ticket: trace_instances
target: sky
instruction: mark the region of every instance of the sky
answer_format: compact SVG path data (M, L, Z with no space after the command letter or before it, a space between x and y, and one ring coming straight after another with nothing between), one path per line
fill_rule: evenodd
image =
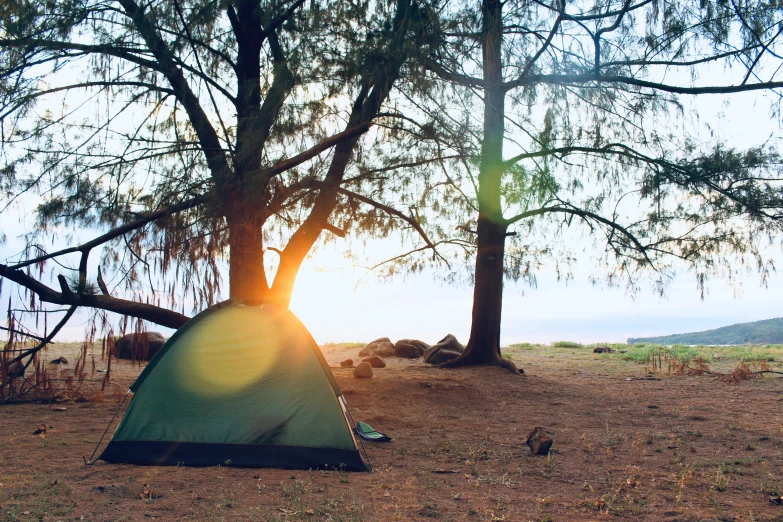
M646 287L634 297L621 289L588 284L592 261L589 253L578 259L573 280L567 283L557 280L552 269L546 267L538 273L538 285L534 288L507 282L504 293L501 343L506 345L517 342L548 343L563 340L582 342L623 342L629 337L655 336L704 330L737 323L783 316L780 296L783 286L780 274L772 274L768 288L762 287L757 274L748 274L733 287L723 280L711 280L705 300L701 299L693 274L681 267L662 298ZM432 272L397 277L391 281L380 281L360 267L353 266L339 254L339 250L324 248L306 261L298 278L291 307L319 342L368 341L379 337L414 338L433 343L450 333L466 344L470 328L472 289L469 285L449 285L441 283ZM723 97L699 97L693 106L705 129L708 124L719 138L736 147L756 145L772 137L775 144L780 130L778 122L769 117L770 94L761 92ZM5 245L0 245L0 261L19 251L22 244L18 238L31 219L28 209L22 205L15 207L16 215L6 212L0 216L0 226L9 239ZM59 340L79 340L84 337L86 314L75 316L60 336ZM13 285L6 281L0 294L3 313ZM95 234L90 231L74 231L74 242L85 241ZM783 266L780 246L772 246L768 252ZM171 330L151 327L169 336Z

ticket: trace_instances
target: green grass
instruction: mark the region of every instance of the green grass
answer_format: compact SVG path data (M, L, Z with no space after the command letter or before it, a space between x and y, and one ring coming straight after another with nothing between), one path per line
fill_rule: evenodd
M519 343L512 344L504 349L514 349L533 350L541 348L544 345L537 343L530 343L525 342Z
M560 348L578 348L582 347L581 343L569 341L558 341L554 343L553 342L553 347Z
M350 349L363 348L368 344L363 342L327 342L320 346L327 348Z
M652 343L627 344L619 343L602 343L582 344L572 341L561 341L548 345L523 342L510 345L501 349L505 356L523 357L523 353L537 352L547 357L563 356L604 360L623 361L642 365L647 364L653 355L668 356L666 360L676 359L691 366L695 360L701 359L713 370L725 372L730 371L741 362L750 363L758 362L777 363L783 362L783 345L767 345L715 346L704 345L690 346L681 344L669 346ZM595 356L591 350L597 346L608 346L615 349L614 353Z

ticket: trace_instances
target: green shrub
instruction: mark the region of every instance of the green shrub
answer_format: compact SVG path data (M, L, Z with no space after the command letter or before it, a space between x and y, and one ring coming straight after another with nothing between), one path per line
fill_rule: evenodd
M538 348L540 348L542 345L538 343L532 343L525 342L521 343L518 343L512 344L507 347L510 349L526 349L530 350Z
M692 360L696 358L700 355L698 351L688 346L684 345L673 345L669 350L669 354L680 361L684 364L688 364Z
M581 343L568 341L558 341L553 344L554 347L559 348L578 348L582 347Z

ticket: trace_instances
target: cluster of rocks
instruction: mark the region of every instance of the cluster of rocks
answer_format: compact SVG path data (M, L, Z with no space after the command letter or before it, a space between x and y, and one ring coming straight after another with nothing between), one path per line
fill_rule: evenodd
M435 364L441 364L460 356L464 352L465 348L453 335L449 334L434 345L430 345L422 341L411 339L402 339L393 344L388 337L376 339L365 346L358 355L364 358L354 369L354 376L358 378L368 378L373 376L372 368L381 368L387 366L382 358L395 357L410 359L424 358L424 363ZM341 367L350 368L354 367L354 362L351 358L340 363Z

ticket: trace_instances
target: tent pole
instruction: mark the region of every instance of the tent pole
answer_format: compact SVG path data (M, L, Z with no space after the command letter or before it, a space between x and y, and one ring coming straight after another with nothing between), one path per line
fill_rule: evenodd
M84 457L83 458L85 465L90 465L94 464L95 460L93 459L100 445L119 412L122 406L126 400L131 390L129 389L126 393L107 426L106 429L98 442L89 460Z

